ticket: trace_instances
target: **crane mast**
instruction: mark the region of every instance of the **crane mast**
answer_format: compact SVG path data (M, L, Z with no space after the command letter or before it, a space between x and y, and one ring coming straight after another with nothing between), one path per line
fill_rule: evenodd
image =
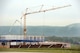
M65 6L64 6L53 8L43 10L35 11L26 13L25 12L23 16L24 18L24 27L23 32L24 36L24 40L26 40L27 36L26 31L27 33L26 24L26 15L38 13L43 12L54 10L63 8L71 6L72 5L67 5ZM25 41L23 44L25 45Z

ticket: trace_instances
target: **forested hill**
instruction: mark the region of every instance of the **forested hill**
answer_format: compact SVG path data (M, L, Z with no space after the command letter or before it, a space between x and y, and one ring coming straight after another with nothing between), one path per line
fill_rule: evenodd
M80 37L61 37L53 36L52 36L45 37L45 40L48 41L61 42L65 42L75 44L79 44L80 46Z
M30 35L43 35L44 33L44 36L58 36L71 37L75 36L76 37L80 37L80 23L75 23L77 24L72 24L65 26L27 26L27 34ZM13 35L22 35L23 33L23 27L21 26L0 26L0 35L8 35L12 34Z

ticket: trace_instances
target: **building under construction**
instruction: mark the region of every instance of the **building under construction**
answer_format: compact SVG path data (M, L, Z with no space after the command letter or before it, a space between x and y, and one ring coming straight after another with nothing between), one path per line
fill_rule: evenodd
M43 36L27 36L27 38L28 39L24 40L22 35L5 35L7 36L3 35L1 36L0 37L0 49L1 47L4 48L2 47L7 48L70 48L70 44L69 43L59 42L45 41L45 37ZM25 41L25 45L23 44Z

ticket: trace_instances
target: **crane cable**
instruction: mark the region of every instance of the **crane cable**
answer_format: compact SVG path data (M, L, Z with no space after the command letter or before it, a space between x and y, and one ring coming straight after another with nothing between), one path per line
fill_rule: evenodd
M15 20L13 24L11 25L14 26L15 23L17 22L21 24L22 24L19 20ZM10 33L13 28L12 26L11 28L10 26L9 33Z

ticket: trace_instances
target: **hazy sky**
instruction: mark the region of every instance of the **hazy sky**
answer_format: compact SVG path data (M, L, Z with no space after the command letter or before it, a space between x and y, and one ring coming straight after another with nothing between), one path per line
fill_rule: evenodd
M47 26L45 25L50 26L63 26L68 25L74 23L80 23L80 9L79 11L80 7L80 0L0 0L0 26L5 26L10 25L10 26L15 22L13 21L17 20L21 21L20 18L22 15L26 10L24 9L29 8L28 11L29 12L40 10L41 5L44 5L42 9L43 10L44 9L48 9L49 8L62 6L70 4L73 6L69 7L68 7L60 9L49 11L44 13L40 13L28 15L27 15L26 19L27 18L26 20L27 26L41 26L42 25ZM16 23L15 25L20 25L20 23Z

